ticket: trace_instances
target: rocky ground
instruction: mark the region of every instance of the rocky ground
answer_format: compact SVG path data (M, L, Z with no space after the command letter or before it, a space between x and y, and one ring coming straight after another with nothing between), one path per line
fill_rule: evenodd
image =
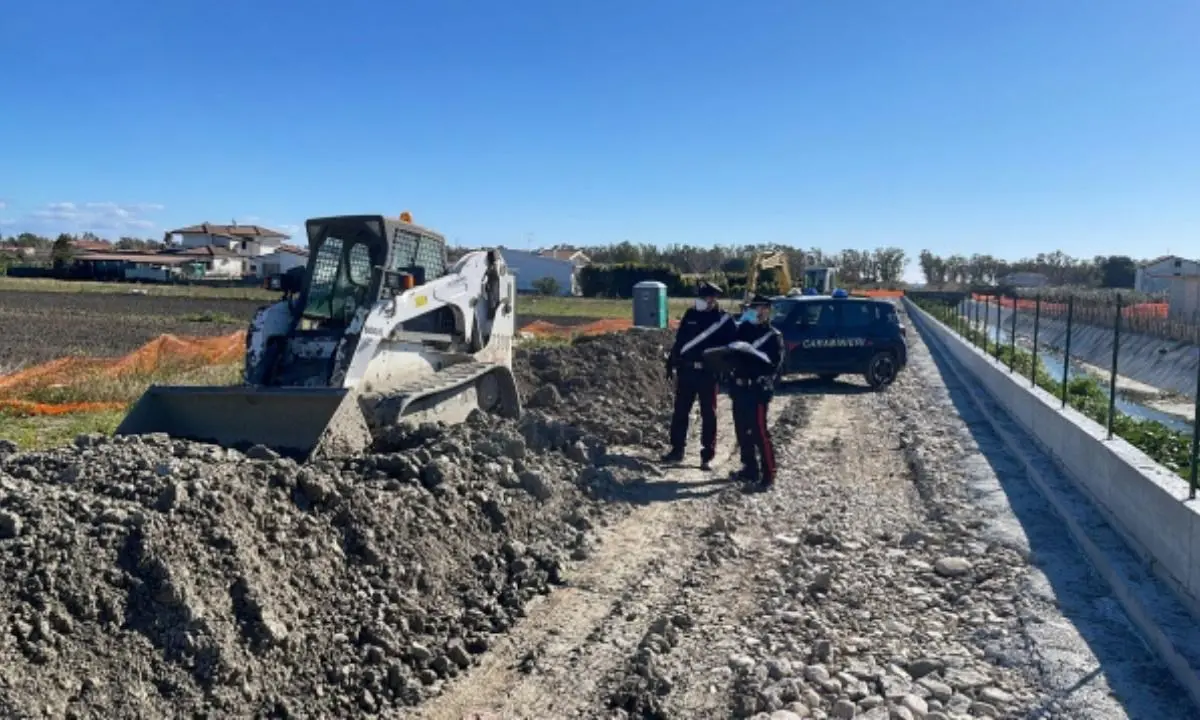
M958 408L919 338L912 338L912 365L896 386L878 395L854 383L792 382L770 411L782 470L774 492L747 495L721 479L735 464L727 399L721 398L721 441L715 474L654 464L669 398L660 360L668 335L635 333L522 352L516 367L529 409L521 423L482 420L449 431L427 428L392 437L368 457L303 467L259 449L245 455L156 438L117 442L85 437L74 447L41 454L0 454L0 717L82 717L767 718L1193 718L1179 689L1122 622L1106 589L1080 571L1086 564L994 449L979 418Z

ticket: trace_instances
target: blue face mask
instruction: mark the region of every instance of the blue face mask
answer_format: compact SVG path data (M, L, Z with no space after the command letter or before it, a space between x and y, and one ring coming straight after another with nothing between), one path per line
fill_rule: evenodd
M753 310L745 310L738 321L744 323L753 323L757 322L757 312Z

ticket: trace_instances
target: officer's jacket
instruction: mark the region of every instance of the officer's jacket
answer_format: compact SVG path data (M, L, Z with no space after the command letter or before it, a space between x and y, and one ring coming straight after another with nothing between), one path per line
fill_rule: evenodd
M724 347L734 340L737 326L733 317L723 310L719 309L701 311L691 307L685 313L681 321L670 356L672 365L676 367L692 367L701 362L704 351L716 347Z
M733 365L734 378L753 379L764 377L773 380L781 369L785 354L782 335L769 323L742 322L737 327L734 340L743 342L750 346L751 352L739 354L739 361Z

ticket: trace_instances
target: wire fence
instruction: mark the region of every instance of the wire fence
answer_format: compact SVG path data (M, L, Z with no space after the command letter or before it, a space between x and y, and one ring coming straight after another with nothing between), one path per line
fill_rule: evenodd
M1066 296L1049 299L975 294L958 300L927 298L913 300L963 337L1046 391L1105 427L1108 438L1121 437L1167 468L1188 479L1192 499L1200 488L1200 424L1194 422L1200 411L1200 343L1161 336L1157 331L1173 329L1178 336L1200 336L1200 326L1188 329L1178 320L1165 325L1159 311L1123 305L1120 294L1104 298Z

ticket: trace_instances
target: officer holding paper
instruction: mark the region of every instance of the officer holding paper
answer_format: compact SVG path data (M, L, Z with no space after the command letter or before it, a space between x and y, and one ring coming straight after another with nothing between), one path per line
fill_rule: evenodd
M728 345L736 337L736 324L731 316L718 306L717 299L722 293L721 288L709 282L703 282L699 285L696 306L687 310L683 317L672 349L667 358L667 375L669 379L678 375L673 416L670 429L671 450L661 459L665 462L677 463L683 460L690 414L693 404L699 399L701 415L701 469L708 471L715 454L717 431L716 409L718 385L716 377L705 368L702 357L705 350Z

